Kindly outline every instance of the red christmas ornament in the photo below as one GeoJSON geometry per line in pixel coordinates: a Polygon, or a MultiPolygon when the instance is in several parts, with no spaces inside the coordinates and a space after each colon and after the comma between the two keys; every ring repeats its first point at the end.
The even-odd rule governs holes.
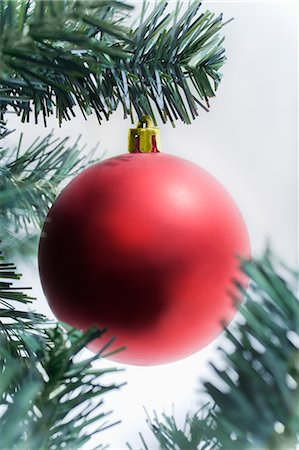
{"type": "MultiPolygon", "coordinates": [[[[133,130],[130,146],[131,153],[105,160],[85,170],[70,183],[59,196],[51,209],[45,222],[39,248],[39,263],[42,285],[51,308],[59,319],[82,330],[96,324],[100,327],[108,327],[107,339],[113,336],[117,337],[113,349],[125,345],[127,349],[117,354],[111,359],[129,364],[146,365],[166,363],[188,356],[210,343],[222,330],[221,321],[229,322],[236,313],[230,293],[233,279],[245,280],[239,270],[236,255],[249,257],[249,240],[245,224],[237,207],[228,193],[211,175],[196,165],[181,158],[157,152],[159,142],[156,129],[140,128],[133,130]],[[154,152],[142,153],[150,146],[154,152]]],[[[88,347],[97,352],[103,345],[103,338],[93,341],[88,347]]]]}

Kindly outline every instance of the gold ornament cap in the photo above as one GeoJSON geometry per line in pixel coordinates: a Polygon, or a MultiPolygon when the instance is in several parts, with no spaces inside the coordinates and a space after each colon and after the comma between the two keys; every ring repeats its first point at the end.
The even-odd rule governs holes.
{"type": "Polygon", "coordinates": [[[143,116],[141,120],[137,123],[137,128],[129,129],[128,138],[128,151],[131,153],[141,153],[160,152],[161,148],[160,137],[160,132],[159,128],[155,127],[150,117],[148,116],[143,116]]]}

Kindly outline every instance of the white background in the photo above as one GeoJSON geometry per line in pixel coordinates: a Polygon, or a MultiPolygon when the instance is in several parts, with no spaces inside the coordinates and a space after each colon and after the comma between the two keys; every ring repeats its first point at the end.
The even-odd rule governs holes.
{"type": "MultiPolygon", "coordinates": [[[[160,126],[164,151],[194,161],[209,171],[223,184],[236,200],[247,224],[254,255],[260,255],[269,240],[273,249],[291,265],[297,264],[297,68],[297,2],[232,1],[215,2],[205,2],[202,8],[224,13],[224,19],[235,18],[224,30],[226,37],[225,46],[228,60],[223,69],[224,76],[216,98],[211,103],[210,113],[200,112],[199,118],[190,126],[178,123],[175,129],[168,125],[160,126]]],[[[118,366],[125,367],[126,371],[107,378],[108,383],[114,381],[127,381],[128,385],[119,391],[106,396],[106,408],[115,410],[110,419],[122,419],[122,424],[99,435],[96,442],[110,443],[112,450],[124,449],[126,440],[136,449],[140,448],[139,431],[146,435],[150,450],[156,450],[157,446],[146,428],[143,404],[151,416],[153,410],[171,412],[173,403],[175,414],[181,421],[187,410],[196,408],[200,399],[196,391],[199,378],[209,376],[208,362],[215,354],[215,349],[221,342],[221,337],[207,348],[187,359],[164,366],[152,367],[118,366]]],[[[70,136],[75,140],[80,132],[83,142],[90,148],[99,142],[99,155],[106,151],[105,158],[126,152],[127,130],[132,124],[122,119],[122,113],[119,109],[109,121],[99,126],[94,116],[85,121],[79,114],[72,122],[66,123],[59,129],[55,120],[50,120],[48,130],[41,125],[22,125],[13,117],[10,124],[18,130],[9,139],[12,144],[16,142],[18,131],[25,131],[24,142],[30,143],[37,136],[42,136],[54,127],[56,136],[70,136]]],[[[25,278],[23,283],[34,286],[34,293],[38,298],[35,308],[51,316],[39,284],[36,260],[22,268],[25,278]]],[[[105,361],[98,361],[97,366],[113,365],[105,361]]],[[[171,1],[170,8],[175,6],[171,1]]]]}

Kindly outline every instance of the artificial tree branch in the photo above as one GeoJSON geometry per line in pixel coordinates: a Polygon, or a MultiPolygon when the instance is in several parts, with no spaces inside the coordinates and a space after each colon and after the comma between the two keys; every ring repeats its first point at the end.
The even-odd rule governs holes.
{"type": "MultiPolygon", "coordinates": [[[[95,369],[93,363],[109,352],[109,343],[105,344],[100,352],[90,358],[78,359],[81,350],[92,340],[101,336],[105,331],[93,329],[85,333],[75,329],[48,321],[43,315],[22,308],[34,299],[25,293],[25,289],[14,286],[13,280],[20,279],[21,275],[17,273],[14,265],[4,261],[1,253],[0,256],[0,402],[0,430],[2,450],[43,450],[64,448],[68,450],[81,449],[96,433],[114,424],[106,421],[109,412],[102,410],[104,394],[108,392],[120,388],[120,384],[102,382],[102,378],[105,374],[118,371],[114,368],[95,369]]],[[[101,445],[95,448],[105,448],[101,445]]]]}
{"type": "MultiPolygon", "coordinates": [[[[247,260],[242,262],[242,270],[250,278],[250,289],[246,292],[237,284],[247,301],[240,307],[240,318],[225,330],[225,339],[233,350],[227,350],[227,346],[218,349],[219,355],[227,368],[219,370],[213,363],[214,381],[204,381],[204,394],[209,396],[211,404],[205,406],[198,412],[187,416],[184,429],[178,426],[174,417],[165,415],[160,420],[156,414],[154,420],[148,419],[148,423],[158,442],[160,450],[242,450],[289,450],[297,448],[299,441],[299,327],[298,274],[280,263],[268,250],[261,260],[247,260]]],[[[144,441],[143,448],[149,450],[144,441]]]]}
{"type": "Polygon", "coordinates": [[[79,137],[71,146],[69,138],[55,139],[52,132],[45,137],[35,140],[27,149],[23,150],[21,133],[18,144],[12,149],[6,146],[0,147],[0,235],[3,250],[11,253],[13,249],[25,251],[24,244],[30,249],[30,243],[36,248],[36,233],[39,229],[57,195],[62,184],[69,178],[74,176],[88,165],[96,162],[93,158],[95,148],[85,156],[81,153],[84,147],[80,145],[79,137]]]}
{"type": "Polygon", "coordinates": [[[42,116],[45,124],[48,116],[55,113],[59,121],[68,120],[75,115],[75,106],[79,107],[84,117],[93,111],[99,120],[108,119],[121,103],[125,117],[129,116],[134,120],[134,112],[140,117],[145,114],[155,118],[158,114],[164,123],[168,119],[173,123],[178,119],[188,124],[197,116],[201,108],[208,110],[210,97],[214,96],[221,78],[220,69],[225,60],[221,37],[218,32],[223,28],[222,16],[216,17],[208,11],[201,13],[200,2],[194,1],[182,12],[183,2],[179,2],[174,12],[167,12],[165,0],[158,2],[151,12],[147,12],[149,4],[144,4],[139,23],[135,28],[123,20],[132,6],[126,2],[108,1],[81,1],[3,0],[0,5],[0,116],[4,119],[7,111],[13,110],[20,115],[23,122],[29,121],[32,114],[36,123],[42,116]]]}

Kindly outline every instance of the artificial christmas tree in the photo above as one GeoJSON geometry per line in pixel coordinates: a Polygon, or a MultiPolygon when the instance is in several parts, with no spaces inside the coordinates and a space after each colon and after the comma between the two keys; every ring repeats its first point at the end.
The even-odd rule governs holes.
{"type": "MultiPolygon", "coordinates": [[[[111,0],[62,1],[2,0],[0,6],[0,137],[4,145],[0,154],[0,228],[2,247],[15,258],[27,256],[29,245],[36,255],[36,239],[40,232],[39,227],[66,179],[74,176],[89,163],[80,157],[78,145],[66,147],[66,140],[55,141],[51,136],[35,142],[24,152],[20,139],[18,145],[4,144],[6,138],[12,138],[6,122],[11,112],[18,114],[23,122],[46,120],[55,112],[59,124],[73,117],[78,108],[85,116],[93,111],[99,121],[106,120],[119,105],[133,121],[148,113],[153,119],[158,115],[162,122],[180,120],[189,124],[198,114],[198,109],[207,109],[221,78],[219,71],[225,59],[221,39],[218,34],[223,25],[222,16],[216,17],[208,11],[201,14],[199,2],[191,2],[181,15],[181,2],[173,13],[165,14],[166,2],[158,2],[149,14],[145,3],[140,14],[140,23],[133,27],[127,27],[127,16],[133,8],[128,3],[111,0]]],[[[253,294],[247,294],[249,307],[242,307],[240,313],[243,322],[227,332],[228,339],[234,347],[233,353],[223,349],[229,365],[227,371],[216,369],[223,391],[211,380],[205,385],[213,405],[203,411],[203,416],[189,415],[185,431],[179,428],[173,418],[165,417],[165,424],[158,420],[151,425],[162,450],[233,449],[293,450],[296,446],[298,431],[298,304],[296,293],[297,274],[284,267],[277,268],[268,256],[261,261],[243,261],[243,272],[251,281],[253,294]]],[[[107,414],[96,409],[103,401],[102,394],[118,387],[115,383],[101,383],[101,375],[108,375],[113,369],[95,369],[92,364],[103,355],[109,356],[109,346],[98,355],[82,360],[79,350],[103,333],[97,329],[85,333],[47,321],[42,315],[23,309],[32,299],[12,282],[19,278],[13,265],[1,259],[0,270],[1,332],[0,422],[1,450],[82,449],[96,433],[108,426],[103,420],[107,414]]],[[[98,442],[94,447],[103,448],[98,442]]]]}

